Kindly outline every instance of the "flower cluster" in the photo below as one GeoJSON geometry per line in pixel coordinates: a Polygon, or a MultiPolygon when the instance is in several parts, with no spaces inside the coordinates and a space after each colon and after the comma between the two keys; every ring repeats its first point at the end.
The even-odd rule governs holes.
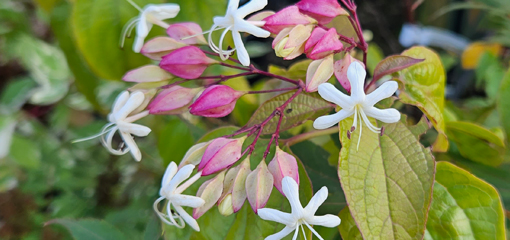
{"type": "MultiPolygon", "coordinates": [[[[154,202],[153,209],[164,223],[182,228],[187,224],[199,232],[198,219],[216,204],[222,215],[229,215],[239,211],[247,200],[253,211],[263,219],[285,224],[285,229],[265,239],[280,239],[294,231],[294,239],[305,226],[321,239],[311,225],[337,227],[341,220],[335,215],[314,216],[318,208],[327,199],[328,191],[325,186],[318,191],[307,206],[303,208],[299,200],[299,182],[298,163],[295,157],[279,148],[280,127],[288,106],[296,97],[304,92],[317,92],[326,100],[342,108],[335,114],[317,118],[313,125],[317,129],[325,129],[350,116],[354,116],[353,126],[348,135],[357,128],[359,122],[360,136],[363,123],[371,130],[378,133],[383,131],[372,123],[369,116],[388,124],[400,120],[400,113],[394,109],[381,110],[374,107],[377,102],[394,94],[398,87],[395,81],[387,82],[370,94],[365,95],[365,74],[364,63],[354,58],[350,53],[356,47],[366,52],[366,44],[362,38],[359,23],[355,26],[359,41],[342,35],[333,27],[327,27],[336,17],[351,16],[336,0],[304,0],[277,12],[261,11],[267,4],[267,0],[252,0],[240,7],[239,0],[230,0],[225,15],[215,17],[209,31],[203,32],[199,24],[188,22],[167,24],[163,20],[175,17],[181,8],[175,4],[149,5],[142,9],[129,0],[140,12],[140,16],[129,21],[124,30],[122,40],[136,25],[136,39],[132,49],[157,62],[128,71],[123,78],[124,82],[136,83],[133,87],[119,95],[108,118],[109,122],[99,134],[82,140],[100,137],[105,147],[113,154],[121,155],[130,152],[138,162],[143,157],[132,136],[147,136],[151,130],[147,127],[133,123],[148,115],[175,115],[189,113],[193,115],[212,118],[220,118],[228,115],[234,110],[237,100],[247,94],[256,94],[293,91],[291,95],[263,121],[242,127],[232,134],[196,144],[190,148],[178,166],[173,162],[169,164],[163,178],[159,198],[154,202]],[[272,46],[276,55],[286,60],[294,59],[303,54],[312,61],[308,65],[305,82],[259,70],[251,62],[240,33],[245,33],[261,38],[273,37],[272,46]],[[293,87],[256,91],[239,91],[221,83],[228,80],[256,74],[280,80],[293,87]],[[258,140],[267,126],[274,118],[278,123],[261,160],[251,158],[258,140]],[[274,187],[288,199],[291,206],[291,214],[265,208],[274,187]],[[236,74],[212,76],[205,74],[212,64],[242,72],[236,74]],[[160,36],[144,42],[153,24],[166,29],[167,36],[160,36]],[[350,96],[343,93],[327,82],[334,75],[350,96]],[[195,182],[201,183],[195,196],[183,194],[195,182]],[[229,31],[232,35],[234,44],[233,48],[225,48],[224,39],[229,31]],[[123,140],[119,148],[112,147],[113,137],[118,132],[123,140]],[[273,142],[276,146],[274,157],[265,163],[273,142]],[[213,31],[223,30],[217,42],[213,37],[213,31]],[[260,161],[255,169],[251,170],[252,161],[260,161]],[[189,207],[193,209],[192,216],[182,208],[189,207]],[[212,53],[199,46],[208,44],[212,53]],[[339,61],[334,61],[336,54],[343,54],[339,61]],[[248,137],[253,137],[252,143],[244,144],[248,137]],[[211,176],[207,181],[201,181],[201,176],[211,176]]],[[[352,14],[355,7],[347,5],[352,14]]]]}

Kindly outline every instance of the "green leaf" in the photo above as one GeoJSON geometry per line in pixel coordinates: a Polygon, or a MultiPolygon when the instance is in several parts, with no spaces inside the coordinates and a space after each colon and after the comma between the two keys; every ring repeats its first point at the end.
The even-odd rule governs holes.
{"type": "Polygon", "coordinates": [[[28,139],[22,137],[18,135],[14,135],[12,139],[9,155],[13,160],[21,166],[27,168],[32,169],[36,169],[40,165],[41,159],[41,152],[39,146],[34,142],[28,139]]]}
{"type": "MultiPolygon", "coordinates": [[[[351,135],[350,139],[344,134],[340,134],[340,140],[342,144],[338,172],[340,179],[350,211],[365,239],[379,238],[384,239],[421,239],[424,233],[427,214],[431,199],[434,174],[434,161],[430,149],[422,147],[417,136],[417,132],[406,126],[404,117],[401,121],[393,124],[379,124],[379,127],[385,127],[384,135],[372,132],[364,125],[359,150],[357,150],[357,146],[360,130],[355,130],[351,135]]],[[[339,133],[345,133],[352,125],[352,118],[347,118],[339,123],[339,133]]]]}
{"type": "Polygon", "coordinates": [[[477,83],[478,87],[484,86],[487,97],[491,102],[496,99],[501,82],[505,75],[505,69],[497,56],[493,55],[492,53],[486,52],[480,58],[479,63],[476,69],[477,83]]]}
{"type": "Polygon", "coordinates": [[[448,148],[448,144],[447,137],[445,133],[445,122],[443,118],[444,101],[445,93],[445,73],[440,59],[436,53],[429,49],[424,47],[413,47],[403,52],[402,55],[418,59],[426,59],[422,62],[414,65],[399,72],[398,77],[402,84],[401,88],[400,99],[403,103],[414,105],[418,107],[429,119],[439,134],[433,146],[433,151],[445,152],[448,148]]]}
{"type": "Polygon", "coordinates": [[[0,112],[5,113],[13,113],[19,110],[25,103],[28,99],[30,95],[30,91],[36,86],[35,82],[31,78],[25,77],[23,78],[18,78],[13,80],[6,86],[1,94],[0,99],[0,112]]]}
{"type": "MultiPolygon", "coordinates": [[[[248,240],[262,239],[283,229],[284,225],[269,221],[263,220],[254,213],[248,201],[245,201],[245,203],[239,212],[226,217],[220,214],[216,206],[212,208],[197,220],[198,223],[201,228],[201,232],[195,232],[189,227],[181,229],[171,226],[164,225],[166,239],[178,239],[182,240],[193,239],[207,239],[248,240]]],[[[302,163],[298,161],[300,180],[300,200],[303,205],[307,204],[311,198],[313,194],[310,180],[305,171],[302,163]]],[[[266,207],[276,209],[286,212],[290,212],[290,205],[285,197],[274,187],[266,207]]],[[[195,189],[188,189],[185,193],[194,195],[199,185],[197,184],[190,187],[195,189]]],[[[311,232],[307,230],[307,239],[311,239],[311,232]]]]}
{"type": "Polygon", "coordinates": [[[226,6],[227,1],[209,0],[177,0],[171,2],[179,4],[181,9],[179,13],[173,20],[175,22],[196,22],[201,26],[204,31],[209,30],[213,23],[213,16],[221,16],[225,15],[226,11],[226,6]]]}
{"type": "Polygon", "coordinates": [[[363,238],[357,226],[356,227],[356,223],[350,213],[348,207],[346,207],[340,212],[339,216],[341,219],[341,223],[338,227],[339,230],[341,235],[344,239],[351,240],[362,240],[363,238]]]}
{"type": "Polygon", "coordinates": [[[497,102],[497,109],[499,113],[500,118],[500,122],[506,134],[506,139],[509,140],[510,138],[510,68],[505,75],[500,86],[499,91],[497,102]]]}
{"type": "Polygon", "coordinates": [[[381,48],[374,43],[370,43],[368,47],[367,54],[367,68],[372,76],[374,76],[374,72],[378,64],[383,60],[384,56],[383,52],[382,52],[381,48]]]}
{"type": "Polygon", "coordinates": [[[113,226],[105,221],[92,219],[81,219],[77,220],[69,219],[57,219],[49,221],[45,224],[58,224],[64,226],[71,234],[75,240],[100,240],[123,239],[129,239],[121,232],[113,226]]]}
{"type": "Polygon", "coordinates": [[[194,140],[190,130],[186,123],[185,123],[179,119],[171,119],[166,125],[159,134],[158,139],[158,149],[163,160],[164,166],[167,166],[171,161],[176,162],[178,165],[182,159],[189,148],[194,145],[194,140]]]}
{"type": "Polygon", "coordinates": [[[299,79],[304,80],[306,79],[306,74],[309,64],[313,61],[308,59],[306,60],[299,61],[291,65],[287,70],[278,66],[272,65],[269,66],[268,71],[271,73],[275,74],[292,79],[297,80],[299,79]]]}
{"type": "Polygon", "coordinates": [[[496,135],[496,134],[485,128],[476,124],[467,122],[456,121],[454,122],[447,122],[447,132],[450,139],[456,144],[461,155],[471,160],[484,164],[492,166],[497,166],[503,162],[503,156],[505,152],[505,145],[502,139],[496,135]]]}
{"type": "MultiPolygon", "coordinates": [[[[280,127],[280,131],[284,131],[299,125],[308,120],[312,120],[319,116],[324,115],[333,109],[332,105],[324,100],[316,93],[301,93],[290,102],[284,111],[282,122],[280,127]]],[[[262,123],[277,107],[279,107],[293,95],[296,91],[291,91],[277,96],[267,101],[261,105],[253,115],[247,125],[251,126],[262,123]]],[[[269,134],[275,132],[279,120],[279,116],[274,116],[263,129],[262,134],[269,134]]]]}
{"type": "Polygon", "coordinates": [[[97,99],[95,92],[99,84],[99,78],[93,74],[84,61],[81,55],[77,50],[76,40],[73,38],[72,27],[69,20],[71,16],[71,5],[66,1],[60,1],[60,3],[55,6],[51,16],[51,27],[59,43],[59,46],[63,51],[70,69],[74,76],[74,82],[79,92],[81,92],[94,107],[96,109],[101,111],[102,109],[97,99]]]}
{"type": "Polygon", "coordinates": [[[374,76],[372,81],[376,81],[380,79],[382,77],[396,72],[409,67],[418,63],[424,61],[424,59],[416,59],[411,57],[399,55],[394,55],[392,56],[386,57],[386,58],[379,62],[375,68],[373,76],[374,76]]]}
{"type": "MultiPolygon", "coordinates": [[[[136,17],[140,14],[138,10],[132,6],[127,1],[109,0],[76,0],[73,6],[72,15],[70,20],[78,48],[93,72],[100,77],[105,79],[116,80],[121,78],[127,71],[150,62],[150,60],[142,55],[132,52],[132,38],[126,40],[123,50],[119,46],[119,40],[121,37],[121,31],[123,27],[131,18],[136,17]]],[[[149,3],[161,3],[161,0],[141,0],[135,2],[142,7],[149,3]]],[[[152,31],[158,31],[162,33],[160,26],[154,26],[152,31]]]]}
{"type": "Polygon", "coordinates": [[[436,181],[434,187],[432,203],[427,224],[427,233],[425,239],[478,239],[482,240],[489,239],[505,240],[505,218],[502,205],[498,193],[495,188],[466,171],[448,162],[438,162],[437,166],[436,181]]]}
{"type": "Polygon", "coordinates": [[[212,140],[216,138],[223,137],[221,136],[229,135],[233,133],[240,128],[236,127],[237,126],[226,126],[224,127],[220,127],[211,131],[207,133],[198,140],[197,142],[204,142],[212,140]]]}

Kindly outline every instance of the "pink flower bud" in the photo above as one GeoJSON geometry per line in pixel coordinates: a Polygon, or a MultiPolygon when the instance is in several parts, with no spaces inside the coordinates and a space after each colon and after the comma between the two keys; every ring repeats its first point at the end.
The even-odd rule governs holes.
{"type": "Polygon", "coordinates": [[[174,77],[169,73],[162,69],[158,66],[154,65],[147,65],[132,70],[128,72],[123,76],[122,80],[128,82],[136,82],[140,83],[151,82],[156,82],[171,79],[174,77]]]}
{"type": "Polygon", "coordinates": [[[168,54],[163,57],[160,63],[160,67],[176,76],[186,79],[194,79],[199,77],[205,70],[209,65],[218,63],[218,62],[208,57],[204,54],[200,48],[193,46],[188,46],[175,50],[168,54]]]}
{"type": "Polygon", "coordinates": [[[191,164],[195,166],[199,164],[204,154],[207,147],[211,141],[207,142],[198,143],[193,146],[187,151],[180,164],[179,165],[179,169],[187,165],[191,164]]]}
{"type": "Polygon", "coordinates": [[[210,180],[208,180],[201,185],[197,193],[197,196],[203,199],[206,202],[202,206],[193,210],[193,218],[197,219],[210,209],[217,202],[221,195],[223,187],[223,183],[225,175],[225,172],[223,171],[210,180]]]}
{"type": "Polygon", "coordinates": [[[308,92],[315,92],[318,90],[318,86],[323,83],[327,82],[333,74],[334,70],[333,54],[331,54],[323,59],[315,60],[309,64],[306,74],[306,85],[305,90],[308,92]]]}
{"type": "Polygon", "coordinates": [[[274,14],[264,19],[265,23],[263,28],[271,32],[272,33],[277,34],[283,29],[288,27],[292,27],[299,24],[304,25],[310,24],[314,22],[314,20],[300,13],[297,6],[290,6],[285,8],[274,14]]]}
{"type": "Polygon", "coordinates": [[[190,107],[190,113],[196,115],[207,117],[223,117],[231,113],[235,106],[237,99],[246,93],[245,92],[237,91],[228,86],[224,85],[214,85],[207,88],[203,92],[197,99],[190,107]]]}
{"type": "Polygon", "coordinates": [[[339,40],[339,36],[334,28],[329,29],[328,31],[324,32],[324,30],[320,28],[315,28],[318,29],[312,33],[313,37],[314,38],[310,37],[311,41],[307,41],[305,48],[305,52],[307,52],[307,57],[315,60],[323,58],[335,52],[336,51],[340,51],[343,47],[343,43],[339,40]]]}
{"type": "Polygon", "coordinates": [[[302,0],[296,4],[300,11],[305,14],[314,18],[320,23],[318,24],[324,25],[328,24],[331,20],[337,16],[342,15],[348,15],[348,12],[343,9],[340,5],[337,0],[302,0]]]}
{"type": "Polygon", "coordinates": [[[266,18],[270,16],[275,14],[275,12],[273,11],[262,11],[255,14],[254,14],[247,19],[246,20],[246,21],[253,22],[258,21],[262,21],[266,18]]]}
{"type": "Polygon", "coordinates": [[[276,152],[274,157],[268,165],[268,169],[271,173],[274,178],[274,186],[284,195],[285,195],[282,190],[282,179],[287,176],[292,177],[299,185],[299,180],[298,165],[295,157],[283,151],[277,146],[276,152]]]}
{"type": "Polygon", "coordinates": [[[187,111],[192,102],[193,98],[203,89],[201,88],[186,88],[179,86],[174,86],[160,92],[154,100],[149,104],[148,108],[150,114],[169,114],[167,115],[176,114],[181,114],[187,111]]]}
{"type": "MultiPolygon", "coordinates": [[[[250,161],[248,156],[241,164],[237,166],[230,169],[226,174],[223,187],[223,191],[221,196],[219,200],[219,205],[227,203],[223,203],[226,198],[230,196],[231,197],[230,202],[232,211],[235,212],[239,211],[243,205],[246,199],[246,191],[245,182],[248,175],[251,172],[250,167],[250,161]]],[[[229,210],[227,206],[223,206],[225,210],[229,210]]]]}
{"type": "Polygon", "coordinates": [[[255,214],[259,208],[263,208],[266,204],[270,196],[271,192],[273,188],[273,177],[271,173],[270,173],[264,160],[262,160],[255,170],[248,174],[246,181],[246,186],[247,198],[255,214]]]}
{"type": "Polygon", "coordinates": [[[336,61],[334,64],[334,73],[337,79],[342,86],[349,92],[350,92],[351,88],[350,83],[347,77],[348,66],[349,67],[353,61],[356,61],[360,63],[364,66],[363,62],[360,61],[351,56],[349,53],[346,53],[344,57],[340,60],[336,61]]]}
{"type": "Polygon", "coordinates": [[[202,34],[202,30],[200,26],[193,22],[181,22],[183,23],[178,23],[170,25],[166,30],[168,35],[172,38],[180,42],[191,45],[198,44],[207,44],[207,42],[202,34]]]}
{"type": "Polygon", "coordinates": [[[147,57],[158,61],[162,59],[162,57],[168,54],[174,50],[178,49],[182,47],[186,46],[186,44],[167,37],[157,37],[153,39],[152,39],[144,44],[140,52],[141,53],[147,57]]]}
{"type": "Polygon", "coordinates": [[[296,27],[283,29],[275,38],[272,45],[275,50],[276,56],[282,57],[286,60],[290,60],[296,58],[304,52],[305,43],[311,34],[311,30],[313,29],[313,25],[297,25],[296,27]]]}
{"type": "Polygon", "coordinates": [[[239,138],[235,139],[229,139],[221,137],[213,140],[208,146],[205,151],[201,161],[198,166],[198,171],[202,170],[202,175],[204,176],[209,175],[227,168],[231,166],[238,161],[241,156],[242,146],[247,136],[239,138]]]}

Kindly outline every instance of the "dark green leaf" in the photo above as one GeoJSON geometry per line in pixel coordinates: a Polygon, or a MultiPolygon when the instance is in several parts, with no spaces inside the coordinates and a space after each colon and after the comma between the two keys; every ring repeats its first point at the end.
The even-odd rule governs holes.
{"type": "Polygon", "coordinates": [[[58,224],[63,226],[68,229],[71,234],[75,240],[101,240],[124,239],[128,239],[124,234],[117,229],[115,227],[104,221],[92,219],[83,219],[79,220],[67,219],[56,219],[48,222],[45,224],[58,224]]]}

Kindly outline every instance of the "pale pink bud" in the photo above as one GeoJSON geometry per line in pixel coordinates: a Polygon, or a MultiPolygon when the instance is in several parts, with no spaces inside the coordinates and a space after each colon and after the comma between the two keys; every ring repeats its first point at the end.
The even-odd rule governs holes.
{"type": "Polygon", "coordinates": [[[283,151],[277,146],[274,157],[268,165],[268,169],[271,173],[274,178],[274,186],[284,195],[282,188],[282,179],[287,176],[292,177],[299,185],[299,180],[298,165],[295,157],[283,151]]]}
{"type": "Polygon", "coordinates": [[[286,60],[290,60],[296,58],[304,52],[305,43],[311,34],[311,30],[313,29],[313,25],[297,25],[296,27],[283,29],[275,38],[273,42],[273,47],[277,56],[282,57],[286,60]]]}
{"type": "Polygon", "coordinates": [[[201,27],[197,24],[193,22],[183,22],[181,23],[176,23],[169,26],[166,31],[169,36],[174,39],[180,42],[191,45],[198,44],[208,44],[203,35],[201,27]]]}
{"type": "Polygon", "coordinates": [[[307,41],[305,45],[305,51],[308,55],[309,54],[315,45],[319,42],[322,37],[326,34],[326,32],[328,31],[321,27],[316,27],[312,32],[310,37],[307,41]]]}
{"type": "Polygon", "coordinates": [[[179,165],[179,169],[183,167],[184,166],[191,164],[195,166],[199,164],[204,154],[207,147],[211,141],[207,142],[198,143],[191,147],[186,153],[179,165]]]}
{"type": "Polygon", "coordinates": [[[232,185],[232,204],[234,212],[238,212],[240,210],[244,203],[247,197],[246,186],[246,182],[247,176],[251,173],[250,164],[250,159],[248,156],[238,167],[238,171],[236,176],[232,185]]]}
{"type": "Polygon", "coordinates": [[[255,14],[254,14],[247,19],[246,20],[250,22],[263,21],[264,21],[264,19],[270,16],[275,14],[275,12],[273,11],[262,11],[255,14]]]}
{"type": "Polygon", "coordinates": [[[246,186],[247,198],[255,214],[259,208],[263,208],[266,204],[270,196],[271,192],[273,188],[273,175],[270,173],[264,160],[262,160],[255,170],[248,174],[246,181],[246,186]]]}
{"type": "Polygon", "coordinates": [[[158,66],[156,65],[146,65],[141,67],[131,70],[124,75],[122,79],[123,81],[130,82],[136,82],[140,83],[149,82],[157,82],[170,79],[174,77],[169,73],[158,66]]]}
{"type": "Polygon", "coordinates": [[[327,82],[332,76],[334,71],[334,67],[333,54],[332,54],[322,59],[312,61],[309,66],[306,73],[306,85],[305,90],[308,92],[315,92],[318,90],[318,86],[323,83],[327,82]]]}
{"type": "Polygon", "coordinates": [[[305,48],[305,52],[307,52],[307,57],[311,59],[317,60],[336,52],[342,50],[343,46],[342,42],[339,40],[339,36],[334,28],[332,28],[325,32],[322,31],[321,28],[316,28],[320,30],[314,31],[316,33],[312,41],[307,41],[305,48]],[[317,42],[316,39],[321,35],[322,35],[317,42]]]}
{"type": "Polygon", "coordinates": [[[314,20],[307,16],[300,13],[297,6],[290,6],[285,8],[274,14],[264,19],[265,23],[263,28],[271,32],[272,33],[277,34],[283,29],[288,27],[292,27],[299,24],[304,25],[310,24],[314,22],[314,20]]]}
{"type": "Polygon", "coordinates": [[[193,46],[188,46],[175,50],[168,54],[163,57],[160,63],[160,67],[176,76],[186,79],[195,79],[199,77],[205,70],[209,65],[218,63],[218,62],[208,57],[204,54],[200,48],[193,46]]]}
{"type": "Polygon", "coordinates": [[[187,88],[179,86],[174,86],[160,92],[149,105],[148,108],[150,114],[166,114],[170,115],[175,114],[181,114],[187,111],[189,107],[192,103],[193,98],[203,89],[201,88],[187,88]]]}
{"type": "Polygon", "coordinates": [[[193,218],[197,219],[210,209],[217,202],[221,195],[223,187],[223,183],[225,175],[225,172],[223,171],[210,180],[208,180],[201,185],[197,193],[197,196],[203,199],[206,202],[202,206],[193,210],[193,218]]]}
{"type": "Polygon", "coordinates": [[[209,175],[227,168],[231,166],[238,161],[241,156],[242,146],[247,136],[239,138],[235,139],[229,139],[221,137],[213,140],[208,146],[205,151],[201,161],[198,167],[198,171],[202,170],[202,175],[204,176],[209,175]]]}
{"type": "Polygon", "coordinates": [[[207,117],[223,117],[231,113],[235,106],[237,99],[244,95],[246,92],[237,91],[228,86],[224,85],[213,85],[204,90],[202,93],[190,107],[190,113],[196,115],[207,117]]]}
{"type": "Polygon", "coordinates": [[[344,57],[340,60],[336,61],[334,64],[334,73],[337,79],[344,89],[346,89],[349,93],[351,89],[351,88],[349,80],[347,77],[348,66],[349,67],[353,61],[356,61],[360,63],[364,66],[363,62],[360,61],[351,56],[349,53],[346,53],[344,57]]]}
{"type": "Polygon", "coordinates": [[[144,44],[140,52],[141,53],[149,58],[156,60],[161,60],[163,56],[164,56],[175,50],[185,46],[187,45],[174,39],[167,37],[157,37],[153,39],[152,39],[144,44]]]}
{"type": "Polygon", "coordinates": [[[135,114],[144,111],[157,92],[157,88],[163,84],[166,84],[166,82],[149,82],[145,83],[139,83],[127,89],[131,92],[142,92],[144,95],[144,100],[136,109],[132,111],[132,114],[135,114]]]}
{"type": "Polygon", "coordinates": [[[224,216],[228,216],[234,213],[234,212],[232,204],[232,195],[230,194],[229,193],[226,197],[220,200],[219,199],[218,208],[219,212],[224,216]]]}
{"type": "Polygon", "coordinates": [[[328,24],[331,20],[337,16],[342,15],[349,15],[348,12],[343,9],[340,5],[337,0],[302,0],[296,4],[300,11],[305,14],[314,18],[322,25],[328,24]]]}

